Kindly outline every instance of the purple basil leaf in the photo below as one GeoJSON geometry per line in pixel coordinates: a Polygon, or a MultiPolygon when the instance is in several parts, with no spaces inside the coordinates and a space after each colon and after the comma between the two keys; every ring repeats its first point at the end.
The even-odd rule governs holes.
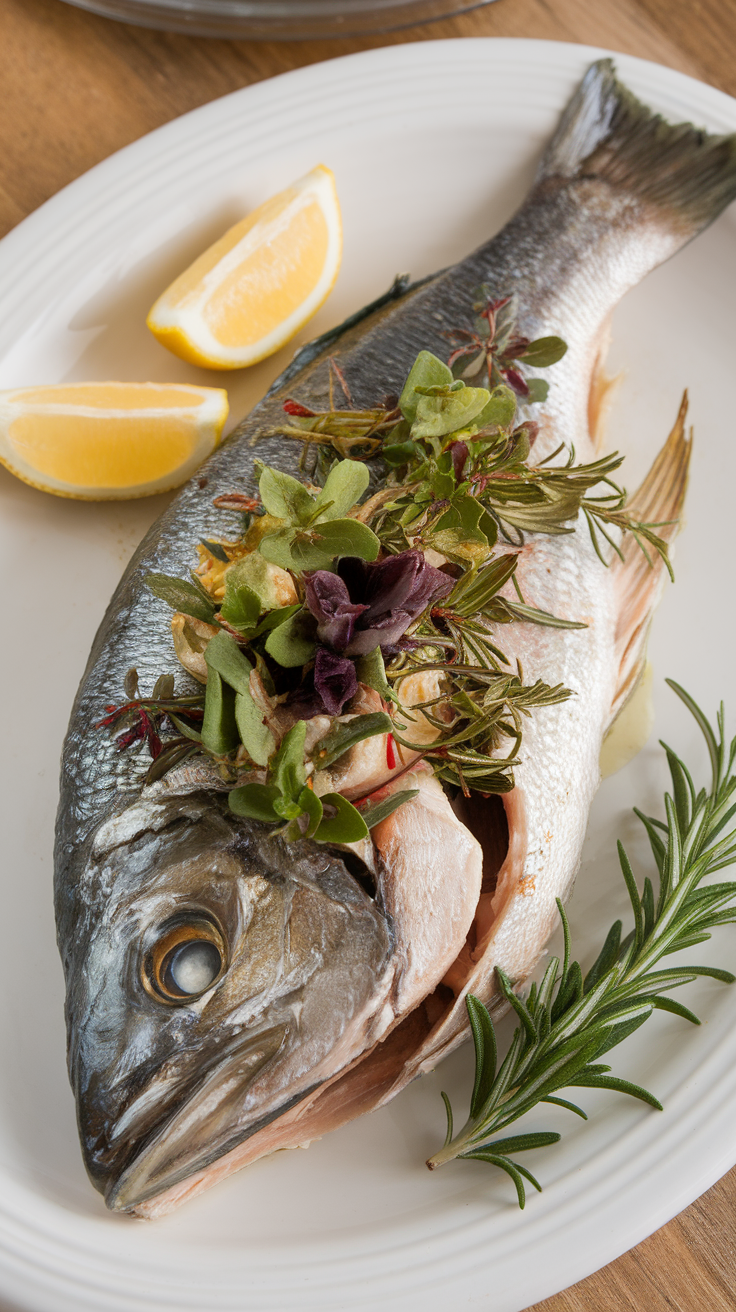
{"type": "Polygon", "coordinates": [[[465,442],[459,441],[451,444],[450,449],[454,474],[457,482],[461,483],[463,470],[468,457],[468,448],[465,442]]]}
{"type": "Polygon", "coordinates": [[[342,579],[329,571],[316,571],[304,576],[307,606],[317,621],[317,636],[319,641],[337,651],[343,651],[350,643],[356,619],[368,609],[367,604],[352,604],[348,588],[342,579]]]}
{"type": "Polygon", "coordinates": [[[344,558],[339,565],[340,575],[346,585],[352,602],[366,604],[365,612],[356,620],[352,635],[344,650],[351,655],[367,655],[378,646],[392,647],[416,618],[433,602],[448,595],[454,584],[453,579],[427,563],[421,551],[409,550],[375,564],[369,564],[356,558],[344,558]]]}
{"type": "Polygon", "coordinates": [[[412,621],[413,616],[404,610],[394,610],[373,620],[370,628],[355,631],[348,649],[349,654],[353,656],[367,655],[379,646],[383,649],[394,646],[412,621]]]}
{"type": "Polygon", "coordinates": [[[323,647],[317,649],[314,671],[314,688],[322,699],[326,711],[331,715],[339,715],[345,703],[353,697],[358,689],[358,682],[354,664],[347,657],[335,654],[323,647]]]}
{"type": "Polygon", "coordinates": [[[325,713],[325,707],[321,697],[314,687],[312,670],[300,686],[288,694],[285,704],[299,719],[308,720],[325,713]]]}

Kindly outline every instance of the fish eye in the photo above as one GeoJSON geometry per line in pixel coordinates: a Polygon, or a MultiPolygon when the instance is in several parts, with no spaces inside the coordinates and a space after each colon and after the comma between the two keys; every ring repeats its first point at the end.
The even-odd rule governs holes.
{"type": "Polygon", "coordinates": [[[142,977],[146,990],[159,1001],[164,1001],[170,1004],[182,1004],[200,996],[213,986],[221,977],[226,964],[226,951],[222,934],[213,922],[203,916],[179,919],[162,927],[156,940],[148,952],[143,963],[142,977]]]}

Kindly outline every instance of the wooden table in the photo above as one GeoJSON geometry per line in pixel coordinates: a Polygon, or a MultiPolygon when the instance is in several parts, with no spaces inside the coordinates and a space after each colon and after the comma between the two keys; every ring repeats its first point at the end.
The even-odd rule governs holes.
{"type": "MultiPolygon", "coordinates": [[[[736,96],[736,3],[732,0],[515,0],[503,0],[462,17],[371,38],[274,43],[211,40],[150,31],[97,18],[56,0],[0,0],[3,108],[0,118],[0,235],[71,180],[119,148],[178,115],[227,92],[293,68],[357,50],[405,41],[467,36],[530,37],[583,42],[649,58],[691,74],[736,96]]],[[[580,1284],[536,1306],[536,1312],[731,1312],[736,1306],[736,1168],[698,1201],[641,1245],[580,1284]]]]}

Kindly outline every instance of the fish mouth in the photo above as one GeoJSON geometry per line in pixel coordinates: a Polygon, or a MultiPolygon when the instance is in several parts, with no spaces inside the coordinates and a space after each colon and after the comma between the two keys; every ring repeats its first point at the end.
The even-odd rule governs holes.
{"type": "Polygon", "coordinates": [[[105,1191],[105,1202],[112,1211],[129,1212],[184,1180],[202,1171],[285,1110],[283,1104],[264,1116],[243,1117],[243,1104],[249,1085],[268,1062],[275,1058],[286,1042],[289,1026],[285,1022],[250,1037],[220,1059],[182,1104],[162,1118],[120,1175],[111,1177],[105,1191]]]}

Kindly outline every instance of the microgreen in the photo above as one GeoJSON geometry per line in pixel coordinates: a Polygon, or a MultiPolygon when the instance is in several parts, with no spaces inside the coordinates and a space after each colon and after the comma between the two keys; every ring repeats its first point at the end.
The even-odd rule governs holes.
{"type": "Polygon", "coordinates": [[[597,957],[584,976],[579,962],[572,960],[569,927],[561,901],[557,904],[564,931],[564,958],[551,958],[540,983],[533,983],[525,999],[503,971],[496,968],[498,991],[520,1019],[509,1048],[499,1067],[495,1031],[488,1009],[470,993],[465,1000],[475,1049],[475,1077],[467,1124],[455,1135],[450,1100],[443,1094],[447,1116],[447,1135],[443,1148],[427,1161],[431,1169],[457,1158],[486,1161],[506,1172],[515,1183],[520,1207],[525,1203],[524,1178],[539,1190],[539,1182],[510,1155],[557,1142],[561,1136],[548,1131],[497,1138],[506,1128],[544,1102],[562,1106],[586,1119],[585,1111],[557,1094],[569,1088],[598,1088],[623,1092],[661,1110],[657,1097],[640,1086],[612,1075],[610,1066],[598,1060],[648,1020],[655,1010],[664,1010],[699,1025],[698,1017],[668,993],[702,976],[733,984],[735,975],[715,967],[681,964],[658,968],[663,958],[709,939],[712,928],[736,921],[736,881],[703,884],[707,877],[736,861],[736,738],[727,742],[722,704],[715,730],[691,697],[674,681],[666,680],[694,716],[707,742],[712,770],[710,786],[697,792],[684,762],[665,744],[673,791],[664,796],[665,821],[634,811],[646,829],[658,875],[658,889],[647,875],[641,893],[623,844],[618,844],[619,861],[633,912],[633,928],[622,937],[622,921],[613,924],[597,957]]]}
{"type": "Polygon", "coordinates": [[[465,381],[485,374],[490,387],[505,382],[516,394],[522,403],[529,404],[545,400],[550,386],[545,380],[526,377],[517,366],[545,368],[557,363],[567,351],[566,343],[556,335],[531,340],[517,332],[518,305],[516,296],[494,299],[486,286],[479,289],[479,297],[474,306],[476,316],[473,331],[464,330],[451,334],[454,346],[449,361],[454,376],[465,381]]]}

